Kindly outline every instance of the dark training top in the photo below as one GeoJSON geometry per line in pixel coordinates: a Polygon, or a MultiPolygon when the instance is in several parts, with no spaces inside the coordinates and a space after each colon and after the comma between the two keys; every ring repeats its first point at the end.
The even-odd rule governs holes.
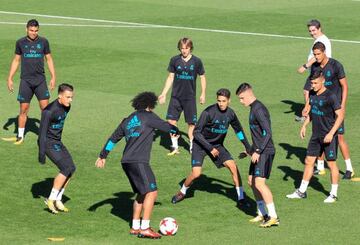
{"type": "Polygon", "coordinates": [[[195,97],[196,95],[196,81],[197,75],[201,75],[205,74],[204,67],[201,60],[197,57],[193,55],[187,62],[183,60],[181,54],[171,58],[168,68],[168,72],[174,73],[174,78],[172,92],[172,97],[175,97],[184,100],[195,97]]]}
{"type": "Polygon", "coordinates": [[[148,164],[150,159],[150,154],[152,146],[154,133],[154,129],[158,129],[162,131],[174,134],[178,134],[178,128],[160,119],[155,113],[144,110],[133,112],[133,113],[123,120],[110,137],[105,145],[99,155],[100,159],[105,159],[118,141],[125,137],[126,143],[121,161],[123,163],[143,163],[148,164]]]}
{"type": "Polygon", "coordinates": [[[252,150],[260,154],[262,153],[269,154],[274,154],[275,150],[272,138],[270,115],[267,109],[259,100],[255,100],[250,106],[251,107],[250,111],[249,120],[250,129],[253,143],[252,150]]]}
{"type": "Polygon", "coordinates": [[[208,151],[211,151],[217,145],[223,145],[224,140],[228,130],[230,124],[238,137],[245,147],[247,152],[250,152],[250,146],[246,138],[242,127],[235,113],[232,109],[228,107],[224,112],[220,110],[217,104],[213,104],[205,109],[201,114],[197,124],[196,125],[194,131],[194,137],[196,141],[208,151]]]}
{"type": "MultiPolygon", "coordinates": [[[[322,73],[325,79],[325,87],[334,93],[337,97],[340,102],[342,101],[342,87],[340,83],[340,79],[342,79],[346,77],[344,69],[342,64],[336,60],[331,58],[330,57],[327,63],[322,69],[322,73]]],[[[319,69],[320,63],[315,62],[311,67],[311,73],[312,75],[313,71],[319,69]]]]}
{"type": "Polygon", "coordinates": [[[310,115],[312,122],[312,131],[313,137],[325,137],[329,132],[334,125],[336,120],[336,116],[335,111],[341,108],[341,105],[335,94],[330,91],[331,90],[326,89],[322,94],[318,95],[315,93],[311,93],[310,96],[311,113],[310,115]]]}
{"type": "Polygon", "coordinates": [[[60,104],[58,100],[55,100],[47,106],[42,112],[40,126],[38,139],[39,151],[39,159],[45,159],[45,155],[46,143],[49,141],[61,141],[61,137],[64,125],[65,120],[67,115],[70,110],[70,106],[66,107],[60,104]]]}
{"type": "Polygon", "coordinates": [[[38,36],[34,41],[30,40],[26,37],[19,39],[16,43],[15,54],[20,55],[21,57],[21,79],[29,81],[42,82],[46,80],[45,76],[44,65],[44,56],[50,53],[50,48],[48,40],[45,38],[38,36]]]}

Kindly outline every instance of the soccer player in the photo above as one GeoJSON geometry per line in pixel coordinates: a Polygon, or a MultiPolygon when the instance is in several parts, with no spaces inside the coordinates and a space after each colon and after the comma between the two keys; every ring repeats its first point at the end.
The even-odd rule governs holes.
{"type": "Polygon", "coordinates": [[[65,120],[70,110],[71,103],[73,98],[73,86],[69,84],[64,83],[58,86],[58,98],[51,103],[42,111],[39,134],[38,140],[39,152],[38,159],[41,164],[45,163],[46,156],[59,168],[60,172],[55,178],[51,192],[48,198],[45,202],[49,209],[53,214],[57,214],[58,211],[67,212],[70,210],[65,207],[61,200],[66,187],[76,169],[71,156],[66,147],[62,143],[61,138],[65,120]]]}
{"type": "Polygon", "coordinates": [[[123,120],[110,137],[101,151],[95,164],[99,168],[104,168],[106,160],[108,155],[118,141],[125,137],[126,144],[121,161],[123,170],[125,171],[133,190],[137,195],[134,201],[132,227],[130,230],[130,235],[136,235],[141,238],[151,238],[156,239],[161,238],[161,235],[153,230],[150,226],[150,220],[154,204],[157,197],[157,186],[155,178],[149,162],[154,133],[154,129],[158,129],[170,133],[174,135],[178,135],[178,128],[160,119],[153,111],[157,103],[157,96],[151,92],[144,92],[137,95],[132,101],[132,105],[136,111],[123,120]],[[140,221],[142,213],[142,220],[140,221]]]}
{"type": "MultiPolygon", "coordinates": [[[[179,120],[181,112],[184,111],[185,120],[188,125],[188,135],[190,142],[190,153],[192,149],[193,133],[197,119],[196,96],[196,79],[198,74],[200,76],[201,84],[200,104],[205,104],[206,84],[206,80],[204,67],[202,61],[192,53],[194,47],[191,39],[185,37],[178,40],[178,49],[181,53],[171,58],[168,68],[169,73],[164,86],[163,90],[158,99],[160,104],[165,103],[167,93],[172,85],[173,86],[166,118],[169,123],[176,126],[178,120],[179,120]]],[[[172,146],[172,151],[167,155],[172,155],[179,154],[178,143],[178,137],[171,136],[172,146]]]]}
{"type": "MultiPolygon", "coordinates": [[[[338,97],[329,89],[325,88],[326,79],[319,69],[313,71],[311,79],[311,84],[314,94],[310,94],[310,107],[311,113],[305,121],[300,131],[300,136],[302,139],[305,137],[307,125],[312,121],[312,135],[308,145],[303,176],[300,187],[293,193],[286,196],[287,198],[294,199],[307,198],[306,192],[309,182],[312,176],[315,160],[324,151],[331,174],[331,189],[330,194],[324,201],[324,203],[334,203],[337,199],[337,195],[339,175],[339,170],[336,163],[338,142],[337,132],[344,118],[344,111],[338,97]]],[[[315,57],[317,57],[318,53],[314,51],[315,57]]]]}
{"type": "Polygon", "coordinates": [[[222,88],[217,91],[217,103],[206,108],[201,114],[194,131],[194,139],[191,162],[192,170],[183,184],[180,190],[172,199],[172,203],[177,203],[184,200],[187,191],[193,181],[201,175],[202,167],[205,156],[208,155],[218,169],[219,168],[225,167],[229,169],[236,189],[238,205],[243,206],[245,202],[241,178],[236,164],[231,155],[224,146],[223,143],[230,125],[234,130],[239,139],[245,147],[248,153],[250,149],[250,146],[246,138],[242,127],[234,111],[229,107],[230,101],[230,90],[222,88]]]}
{"type": "MultiPolygon", "coordinates": [[[[334,59],[327,57],[326,52],[325,46],[322,42],[318,42],[314,44],[313,49],[314,57],[316,58],[316,62],[312,65],[311,70],[311,74],[320,68],[325,78],[325,87],[334,93],[341,104],[341,108],[344,112],[345,116],[346,107],[346,103],[348,95],[348,85],[344,69],[342,64],[338,61],[334,59]]],[[[346,171],[342,179],[351,179],[355,174],[351,162],[349,148],[344,136],[345,132],[344,121],[339,128],[338,133],[338,143],[346,165],[346,171]]],[[[309,109],[304,108],[305,113],[309,113],[309,109]]],[[[312,88],[307,85],[307,89],[309,90],[312,88]]],[[[323,173],[325,170],[323,167],[323,173]]]]}
{"type": "Polygon", "coordinates": [[[247,83],[242,83],[238,88],[236,92],[241,104],[245,106],[250,106],[249,124],[253,143],[251,150],[251,160],[249,170],[248,183],[252,189],[257,203],[258,211],[258,216],[250,220],[250,222],[262,222],[259,227],[270,227],[275,225],[279,225],[279,219],[276,212],[272,192],[266,183],[266,179],[269,179],[273,161],[275,154],[275,149],[272,138],[270,115],[267,109],[254,95],[251,85],[247,83]]]}
{"type": "Polygon", "coordinates": [[[38,36],[39,28],[38,20],[32,19],[27,22],[26,28],[27,36],[16,41],[15,55],[11,64],[7,82],[7,87],[10,92],[14,92],[13,78],[20,63],[21,63],[21,70],[19,90],[17,99],[20,104],[20,111],[18,119],[18,133],[16,137],[2,138],[7,141],[14,141],[17,145],[22,143],[24,139],[24,132],[31,100],[34,94],[35,94],[39,102],[39,105],[42,111],[48,104],[50,96],[46,82],[44,67],[44,58],[46,59],[51,77],[49,85],[50,90],[55,89],[55,80],[56,78],[54,65],[50,50],[49,42],[46,38],[38,36]]]}
{"type": "MultiPolygon", "coordinates": [[[[326,48],[325,50],[327,57],[332,58],[332,52],[331,43],[327,36],[322,32],[321,24],[319,20],[313,19],[308,22],[307,25],[310,35],[314,40],[312,47],[316,42],[320,42],[324,44],[326,48]]],[[[307,61],[307,62],[298,68],[298,72],[301,74],[311,67],[316,61],[315,57],[314,57],[312,48],[311,46],[307,61]]],[[[324,158],[324,154],[317,159],[316,169],[314,172],[315,175],[325,175],[324,158]]],[[[309,82],[309,77],[308,77],[305,84],[303,91],[305,104],[307,103],[309,96],[309,82]]],[[[298,117],[298,115],[295,119],[297,121],[304,122],[306,118],[305,116],[298,117]]]]}

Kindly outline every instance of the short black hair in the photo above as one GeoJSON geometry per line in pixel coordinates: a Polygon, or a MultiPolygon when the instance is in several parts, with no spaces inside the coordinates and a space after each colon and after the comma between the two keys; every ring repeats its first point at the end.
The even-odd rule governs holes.
{"type": "Polygon", "coordinates": [[[320,52],[325,52],[326,47],[325,46],[322,42],[317,42],[313,45],[312,49],[313,51],[316,50],[316,49],[322,51],[320,52]]]}
{"type": "Polygon", "coordinates": [[[321,27],[321,24],[319,20],[315,19],[313,19],[309,21],[308,20],[307,27],[314,26],[318,29],[322,28],[321,27]]]}
{"type": "Polygon", "coordinates": [[[310,81],[311,81],[323,76],[322,69],[321,67],[316,67],[311,73],[309,77],[310,81]]]}
{"type": "Polygon", "coordinates": [[[138,94],[131,100],[132,104],[132,107],[136,110],[143,110],[147,108],[153,109],[156,107],[157,103],[157,96],[152,92],[143,92],[138,94]]]}
{"type": "Polygon", "coordinates": [[[59,85],[58,88],[58,94],[59,94],[65,91],[71,91],[71,93],[74,89],[73,86],[67,83],[63,83],[59,85]]]}
{"type": "Polygon", "coordinates": [[[218,98],[218,96],[223,96],[229,99],[230,99],[231,93],[228,89],[224,88],[222,88],[218,90],[216,94],[218,98]]]}
{"type": "Polygon", "coordinates": [[[236,91],[236,95],[238,95],[243,92],[249,89],[252,89],[252,87],[249,83],[243,82],[245,83],[240,84],[237,90],[236,91]]]}
{"type": "Polygon", "coordinates": [[[39,23],[36,19],[32,19],[28,21],[26,26],[27,28],[32,27],[39,27],[39,23]]]}

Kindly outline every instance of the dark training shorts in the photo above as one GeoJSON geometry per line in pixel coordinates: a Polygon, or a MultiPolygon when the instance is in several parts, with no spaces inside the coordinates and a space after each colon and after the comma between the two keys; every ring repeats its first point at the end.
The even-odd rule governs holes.
{"type": "Polygon", "coordinates": [[[308,77],[304,85],[303,90],[310,91],[312,89],[311,82],[309,78],[310,77],[308,77]]]}
{"type": "Polygon", "coordinates": [[[310,141],[309,142],[306,155],[316,157],[321,156],[322,152],[325,152],[325,156],[327,161],[334,161],[337,159],[338,139],[337,135],[335,135],[332,141],[328,144],[323,143],[324,138],[316,137],[311,137],[310,141]]]}
{"type": "Polygon", "coordinates": [[[122,167],[126,174],[128,178],[134,193],[137,193],[143,195],[147,193],[152,192],[157,190],[157,186],[154,174],[149,164],[135,163],[122,163],[122,167]]]}
{"type": "Polygon", "coordinates": [[[255,177],[259,177],[269,179],[272,167],[272,165],[275,154],[260,154],[260,156],[259,161],[255,164],[251,162],[250,161],[249,174],[255,177]]]}
{"type": "Polygon", "coordinates": [[[171,97],[168,108],[166,119],[174,120],[178,121],[180,117],[182,111],[184,111],[184,114],[185,122],[189,124],[195,124],[197,121],[197,116],[196,99],[194,98],[192,99],[182,100],[175,97],[171,97]]]}
{"type": "Polygon", "coordinates": [[[203,164],[204,159],[206,155],[209,156],[217,168],[221,168],[224,167],[224,163],[229,160],[233,160],[232,156],[231,155],[224,146],[220,145],[213,146],[219,151],[220,155],[216,158],[214,158],[212,154],[204,148],[199,145],[196,141],[193,141],[192,155],[191,162],[192,167],[201,167],[203,164]]]}
{"type": "Polygon", "coordinates": [[[339,133],[337,134],[344,135],[345,133],[345,126],[344,121],[343,121],[340,126],[337,132],[339,133]]]}
{"type": "Polygon", "coordinates": [[[36,82],[24,80],[21,80],[19,87],[19,91],[17,99],[20,103],[30,103],[31,100],[34,94],[35,94],[38,100],[46,100],[50,98],[50,94],[47,86],[46,81],[40,82],[36,82]]]}
{"type": "Polygon", "coordinates": [[[53,142],[48,142],[46,146],[46,154],[51,161],[59,168],[61,174],[62,174],[67,177],[71,176],[75,171],[76,169],[74,163],[70,154],[64,145],[59,141],[51,141],[53,142]]]}

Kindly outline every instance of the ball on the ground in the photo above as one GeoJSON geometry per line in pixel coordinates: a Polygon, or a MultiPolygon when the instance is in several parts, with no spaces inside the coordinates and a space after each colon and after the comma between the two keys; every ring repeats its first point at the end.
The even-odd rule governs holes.
{"type": "Polygon", "coordinates": [[[163,218],[160,222],[159,228],[161,233],[166,236],[170,236],[175,235],[178,229],[178,225],[176,220],[175,219],[170,217],[163,218]]]}

